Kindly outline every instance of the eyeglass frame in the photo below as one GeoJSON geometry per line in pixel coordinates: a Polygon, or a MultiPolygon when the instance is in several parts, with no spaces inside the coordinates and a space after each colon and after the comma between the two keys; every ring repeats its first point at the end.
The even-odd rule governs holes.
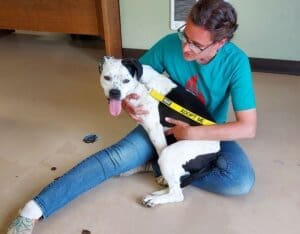
{"type": "Polygon", "coordinates": [[[190,40],[185,33],[184,29],[186,26],[186,24],[184,24],[177,29],[177,33],[179,38],[182,43],[186,43],[193,52],[199,54],[201,53],[216,43],[216,41],[214,41],[210,44],[207,46],[203,48],[201,48],[198,46],[192,41],[190,41],[190,40]]]}

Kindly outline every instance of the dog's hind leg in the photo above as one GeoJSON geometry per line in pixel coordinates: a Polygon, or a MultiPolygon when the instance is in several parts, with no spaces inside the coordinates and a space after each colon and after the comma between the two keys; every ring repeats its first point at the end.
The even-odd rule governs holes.
{"type": "Polygon", "coordinates": [[[168,185],[168,184],[165,178],[161,175],[162,176],[159,176],[155,178],[157,183],[158,184],[162,186],[167,187],[168,185]]]}
{"type": "Polygon", "coordinates": [[[181,181],[180,180],[181,176],[186,173],[181,164],[177,163],[174,163],[176,157],[180,157],[182,155],[176,155],[176,152],[171,145],[164,149],[161,154],[158,162],[163,176],[167,180],[169,188],[164,190],[159,191],[147,196],[143,199],[143,204],[148,207],[153,207],[159,204],[162,204],[176,202],[180,202],[184,200],[184,197],[180,185],[181,181]]]}

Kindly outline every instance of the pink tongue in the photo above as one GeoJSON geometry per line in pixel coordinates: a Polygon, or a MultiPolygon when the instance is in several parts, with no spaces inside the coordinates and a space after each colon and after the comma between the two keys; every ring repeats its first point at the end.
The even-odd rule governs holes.
{"type": "Polygon", "coordinates": [[[109,103],[109,108],[110,114],[114,116],[118,116],[121,112],[121,101],[119,100],[110,100],[109,103]]]}

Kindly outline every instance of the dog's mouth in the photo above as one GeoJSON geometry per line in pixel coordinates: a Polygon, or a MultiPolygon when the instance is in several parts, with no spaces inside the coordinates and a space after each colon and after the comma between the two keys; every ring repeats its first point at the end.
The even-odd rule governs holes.
{"type": "Polygon", "coordinates": [[[112,116],[117,116],[121,113],[122,107],[122,101],[117,99],[110,99],[108,100],[109,104],[109,111],[112,116]]]}
{"type": "Polygon", "coordinates": [[[114,88],[109,90],[109,96],[108,100],[109,102],[109,110],[110,114],[114,116],[118,116],[121,112],[122,106],[121,97],[121,93],[119,89],[114,88]]]}

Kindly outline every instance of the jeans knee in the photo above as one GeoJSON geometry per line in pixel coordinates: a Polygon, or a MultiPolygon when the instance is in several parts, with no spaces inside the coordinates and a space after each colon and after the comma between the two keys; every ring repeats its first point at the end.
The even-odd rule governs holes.
{"type": "Polygon", "coordinates": [[[226,191],[225,192],[226,195],[230,195],[234,196],[245,195],[251,192],[252,188],[254,187],[255,181],[255,176],[254,172],[250,172],[248,176],[245,176],[238,181],[235,186],[233,186],[226,191]]]}
{"type": "Polygon", "coordinates": [[[254,183],[252,182],[247,182],[249,183],[245,183],[241,185],[236,189],[235,194],[232,195],[245,195],[249,193],[250,193],[250,192],[252,189],[254,185],[254,183]]]}

